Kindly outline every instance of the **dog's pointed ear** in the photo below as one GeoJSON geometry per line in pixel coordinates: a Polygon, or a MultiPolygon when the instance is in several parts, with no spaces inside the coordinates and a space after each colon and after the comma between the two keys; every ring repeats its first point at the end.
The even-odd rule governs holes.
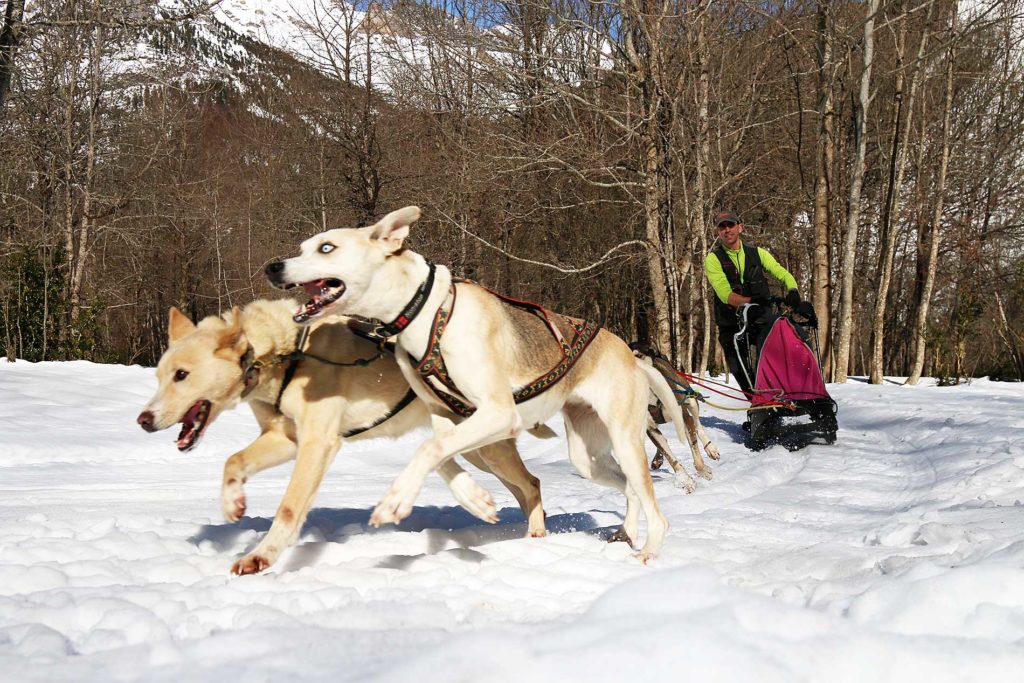
{"type": "Polygon", "coordinates": [[[409,206],[388,214],[372,227],[374,227],[370,237],[383,243],[388,253],[395,253],[402,248],[403,242],[409,233],[409,226],[419,218],[421,214],[419,207],[409,206]]]}
{"type": "Polygon", "coordinates": [[[173,343],[195,330],[196,328],[195,324],[177,308],[172,306],[169,312],[168,335],[169,339],[169,343],[173,343]]]}
{"type": "Polygon", "coordinates": [[[218,350],[225,350],[233,356],[241,357],[247,350],[248,342],[243,334],[241,312],[238,306],[234,306],[229,313],[225,316],[226,326],[224,330],[220,332],[218,343],[218,350]]]}

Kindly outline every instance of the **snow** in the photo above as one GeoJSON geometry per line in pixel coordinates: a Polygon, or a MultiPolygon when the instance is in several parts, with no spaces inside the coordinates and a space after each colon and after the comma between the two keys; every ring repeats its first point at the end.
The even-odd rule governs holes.
{"type": "Polygon", "coordinates": [[[541,479],[550,536],[524,539],[525,524],[511,496],[490,475],[474,474],[496,497],[502,521],[489,527],[456,507],[439,477],[431,477],[411,517],[399,527],[368,528],[368,512],[425,434],[345,445],[326,478],[298,545],[264,575],[232,578],[227,570],[268,528],[291,470],[286,466],[259,474],[247,484],[249,516],[232,525],[218,517],[222,461],[257,435],[246,407],[220,417],[197,450],[183,455],[174,448],[175,430],[147,435],[133,421],[156,387],[153,369],[74,362],[36,363],[0,363],[0,648],[4,681],[220,681],[228,677],[249,680],[415,681],[618,681],[743,680],[914,681],[1019,680],[1024,660],[1024,385],[978,380],[956,387],[850,384],[829,386],[840,407],[840,441],[791,453],[778,446],[756,454],[741,447],[740,414],[710,407],[703,421],[724,454],[713,479],[686,496],[666,471],[655,473],[655,488],[670,525],[663,554],[648,567],[634,561],[626,545],[601,539],[621,522],[622,496],[574,475],[561,441],[519,440],[526,465],[541,479]]]}
{"type": "Polygon", "coordinates": [[[356,9],[354,5],[342,0],[224,0],[214,8],[213,15],[218,22],[241,34],[290,54],[332,77],[345,79],[343,64],[346,48],[352,52],[351,72],[347,75],[357,85],[365,84],[367,53],[374,69],[373,86],[389,92],[395,64],[419,64],[421,60],[416,57],[417,41],[365,31],[363,27],[367,12],[356,9]]]}

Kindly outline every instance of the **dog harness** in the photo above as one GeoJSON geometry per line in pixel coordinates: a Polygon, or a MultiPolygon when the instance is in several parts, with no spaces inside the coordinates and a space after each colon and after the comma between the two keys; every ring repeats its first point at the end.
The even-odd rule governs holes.
{"type": "Polygon", "coordinates": [[[284,376],[274,404],[275,410],[279,410],[281,399],[285,390],[293,378],[298,366],[298,361],[303,355],[302,351],[309,333],[309,328],[301,328],[296,337],[295,350],[288,354],[278,354],[268,361],[255,357],[254,350],[250,344],[240,360],[243,374],[243,390],[240,397],[244,399],[259,384],[261,377],[261,372],[264,367],[272,367],[287,362],[284,376]]]}
{"type": "MultiPolygon", "coordinates": [[[[348,328],[359,337],[369,340],[376,341],[378,345],[377,353],[369,358],[360,358],[350,362],[335,361],[303,351],[311,328],[303,327],[298,333],[295,345],[295,350],[290,353],[276,355],[270,362],[254,358],[254,351],[250,345],[241,359],[244,387],[241,396],[245,397],[258,385],[262,368],[288,362],[274,405],[275,411],[280,411],[280,405],[284,392],[294,377],[301,359],[308,358],[326,364],[342,367],[365,367],[380,358],[385,350],[394,354],[395,346],[378,337],[372,337],[350,323],[348,328]]],[[[416,398],[415,392],[410,388],[398,403],[370,424],[344,432],[341,436],[346,439],[379,426],[399,413],[416,398]]]]}
{"type": "Polygon", "coordinates": [[[456,414],[465,418],[477,411],[458,390],[448,373],[441,350],[440,342],[456,302],[456,283],[467,283],[481,287],[505,303],[532,313],[541,318],[561,347],[562,359],[545,374],[513,392],[514,402],[518,404],[538,396],[552,387],[565,376],[596,336],[601,327],[590,322],[561,316],[573,329],[572,341],[567,342],[558,328],[552,321],[547,310],[535,303],[516,299],[500,294],[469,280],[453,279],[447,297],[435,313],[425,354],[419,363],[410,355],[418,372],[437,397],[456,414]]]}

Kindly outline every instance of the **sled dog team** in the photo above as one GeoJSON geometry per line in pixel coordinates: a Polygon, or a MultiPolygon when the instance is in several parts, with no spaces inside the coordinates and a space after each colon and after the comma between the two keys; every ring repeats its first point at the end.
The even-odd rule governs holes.
{"type": "MultiPolygon", "coordinates": [[[[398,435],[429,424],[433,435],[420,445],[371,513],[370,524],[397,523],[409,515],[427,476],[437,470],[460,505],[483,521],[497,522],[495,501],[452,456],[461,455],[475,467],[495,475],[513,494],[527,519],[529,536],[546,534],[539,482],[522,464],[515,439],[524,429],[542,438],[555,436],[544,424],[559,411],[565,424],[569,459],[582,476],[621,491],[627,500],[624,521],[612,539],[638,543],[641,513],[646,523],[646,538],[636,557],[645,562],[659,552],[668,526],[654,494],[644,443],[646,432],[667,452],[648,411],[649,401],[658,400],[681,438],[689,444],[697,474],[712,478],[699,447],[715,461],[720,456],[699,423],[695,399],[679,400],[650,357],[598,326],[502,296],[475,283],[454,278],[449,270],[402,246],[421,210],[406,206],[366,228],[329,230],[302,242],[299,256],[267,265],[269,282],[279,289],[302,288],[311,299],[296,312],[293,300],[258,301],[194,324],[174,307],[170,311],[168,348],[157,365],[158,390],[137,419],[148,432],[181,424],[178,450],[191,450],[220,413],[246,401],[260,423],[261,435],[225,462],[221,491],[222,512],[228,521],[236,521],[246,512],[245,482],[257,472],[295,459],[294,470],[268,533],[231,568],[234,574],[258,573],[271,565],[297,538],[326,470],[344,441],[398,435]]],[[[677,461],[668,457],[687,491],[695,484],[677,461]]]]}

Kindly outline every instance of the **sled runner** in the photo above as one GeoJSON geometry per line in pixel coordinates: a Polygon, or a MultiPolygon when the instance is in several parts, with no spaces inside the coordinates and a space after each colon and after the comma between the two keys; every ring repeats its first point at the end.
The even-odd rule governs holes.
{"type": "Polygon", "coordinates": [[[835,443],[838,426],[836,402],[827,393],[820,367],[820,353],[817,336],[817,321],[813,316],[797,322],[793,312],[779,314],[773,310],[782,300],[772,299],[773,308],[752,304],[742,305],[738,313],[741,325],[734,341],[742,366],[752,387],[751,407],[747,412],[750,426],[747,447],[756,451],[778,442],[790,450],[797,450],[820,438],[827,444],[835,443]]]}

